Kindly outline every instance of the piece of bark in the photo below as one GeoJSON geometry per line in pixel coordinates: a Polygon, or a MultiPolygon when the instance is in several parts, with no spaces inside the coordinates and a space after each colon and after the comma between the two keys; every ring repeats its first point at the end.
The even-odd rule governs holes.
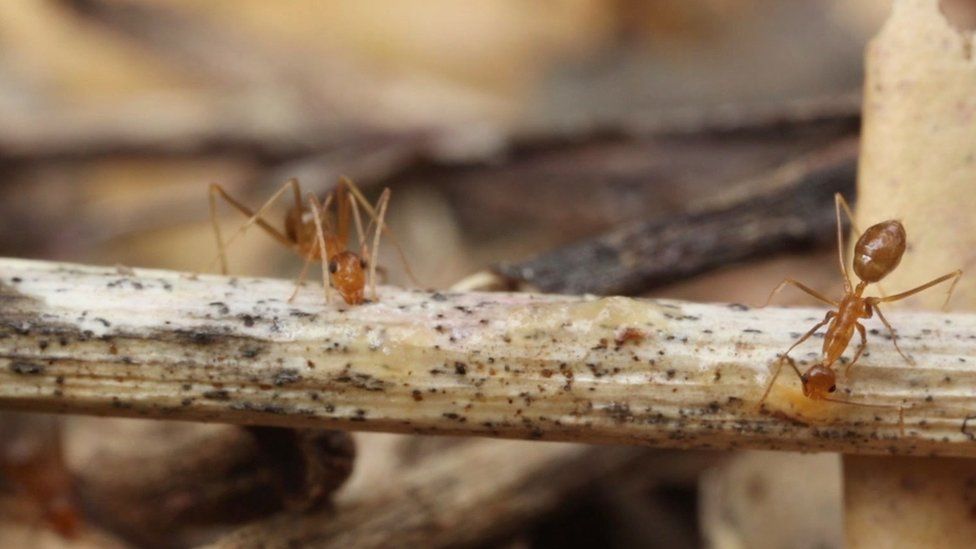
{"type": "Polygon", "coordinates": [[[829,241],[834,237],[834,193],[851,194],[856,167],[856,142],[849,141],[828,148],[786,165],[735,195],[712,199],[721,205],[711,209],[627,224],[604,234],[544,254],[522,263],[497,265],[496,270],[519,288],[570,294],[638,294],[658,285],[681,280],[719,266],[777,252],[829,241]]]}
{"type": "MultiPolygon", "coordinates": [[[[976,195],[973,191],[976,175],[976,77],[968,19],[957,20],[956,2],[932,0],[897,0],[887,23],[868,48],[864,131],[857,217],[861,228],[888,218],[900,219],[906,228],[908,248],[898,268],[883,281],[886,292],[900,292],[957,269],[965,270],[950,304],[953,309],[976,309],[976,277],[972,276],[976,255],[976,195]]],[[[970,547],[976,537],[976,462],[941,458],[915,459],[875,459],[845,455],[845,534],[848,547],[970,547]]],[[[891,307],[941,307],[948,286],[934,288],[891,307]]],[[[974,372],[972,357],[960,357],[960,370],[974,372]]],[[[974,385],[970,383],[962,392],[972,395],[974,385]]],[[[969,416],[968,424],[976,426],[976,416],[969,416]]]]}
{"type": "Polygon", "coordinates": [[[90,457],[77,474],[86,509],[102,524],[141,546],[178,547],[209,538],[216,529],[264,517],[288,508],[306,509],[321,506],[351,473],[355,450],[349,434],[336,431],[294,430],[269,427],[240,428],[231,426],[217,426],[178,430],[162,425],[157,429],[149,428],[136,438],[130,435],[127,446],[102,449],[90,457]]]}
{"type": "Polygon", "coordinates": [[[761,411],[757,405],[778,354],[824,312],[816,309],[752,309],[739,305],[705,305],[673,301],[493,293],[443,294],[381,287],[379,302],[355,307],[325,303],[321,289],[305,288],[293,304],[285,302],[293,287],[289,281],[200,276],[161,271],[116,269],[8,259],[0,261],[0,408],[219,422],[418,433],[458,434],[690,448],[754,448],[965,456],[976,456],[970,417],[976,414],[976,398],[965,390],[976,381],[976,372],[965,364],[976,350],[976,315],[896,314],[890,319],[901,331],[902,347],[919,362],[907,376],[896,350],[879,336],[871,338],[871,353],[841,385],[845,398],[892,407],[888,410],[816,402],[801,396],[797,381],[786,370],[761,411]],[[904,406],[904,430],[899,417],[899,406],[904,406]]]}
{"type": "Polygon", "coordinates": [[[632,475],[639,471],[648,471],[642,476],[665,476],[676,467],[699,470],[712,461],[707,455],[657,454],[626,447],[608,448],[566,444],[486,441],[477,441],[428,458],[389,479],[388,483],[372,496],[346,508],[310,516],[287,514],[248,526],[222,539],[211,547],[291,547],[296,546],[335,547],[463,547],[504,540],[537,517],[555,508],[587,487],[600,483],[609,476],[632,475]]]}

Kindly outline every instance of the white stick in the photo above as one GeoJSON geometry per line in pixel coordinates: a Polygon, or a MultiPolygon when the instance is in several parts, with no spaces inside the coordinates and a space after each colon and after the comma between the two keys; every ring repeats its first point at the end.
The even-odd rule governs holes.
{"type": "MultiPolygon", "coordinates": [[[[824,312],[812,309],[749,309],[742,306],[671,301],[494,293],[441,294],[381,287],[379,302],[359,306],[327,305],[318,293],[306,292],[289,305],[289,281],[201,276],[137,269],[131,274],[114,269],[0,258],[0,404],[2,408],[202,421],[652,445],[664,447],[797,449],[851,452],[976,456],[976,314],[892,313],[905,349],[919,364],[908,367],[885,338],[869,333],[869,351],[840,385],[837,396],[866,403],[905,407],[905,435],[900,434],[898,411],[814,402],[802,396],[796,376],[781,376],[761,413],[756,406],[777,356],[824,312]]],[[[793,351],[800,361],[819,351],[817,341],[793,351]]]]}

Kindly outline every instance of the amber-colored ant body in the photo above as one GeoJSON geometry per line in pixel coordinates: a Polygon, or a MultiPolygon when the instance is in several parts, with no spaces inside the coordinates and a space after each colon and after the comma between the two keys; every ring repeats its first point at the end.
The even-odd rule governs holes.
{"type": "Polygon", "coordinates": [[[866,330],[859,320],[870,318],[876,313],[889,332],[896,350],[909,364],[914,362],[898,346],[896,333],[880,309],[879,304],[901,300],[948,280],[953,280],[946,297],[946,304],[962,272],[958,270],[936,278],[915,288],[890,296],[864,297],[863,293],[869,284],[877,284],[898,266],[906,249],[906,231],[899,220],[887,220],[873,225],[861,234],[854,247],[853,269],[860,282],[853,287],[844,259],[842,228],[840,211],[842,207],[853,224],[853,215],[844,198],[839,193],[835,195],[839,265],[844,278],[845,293],[839,302],[828,298],[792,278],[786,279],[771,292],[767,303],[788,284],[837,309],[827,312],[824,318],[801,337],[784,353],[760,400],[761,407],[782,369],[783,361],[789,363],[801,380],[804,395],[809,398],[865,406],[871,405],[850,402],[829,397],[836,389],[836,373],[833,368],[847,348],[856,330],[860,337],[860,343],[853,358],[847,365],[847,373],[858,360],[867,346],[866,330]],[[822,348],[822,360],[802,373],[788,353],[809,338],[824,325],[828,325],[822,348]]]}
{"type": "MultiPolygon", "coordinates": [[[[295,289],[289,300],[293,300],[305,279],[312,261],[321,261],[323,285],[327,301],[331,302],[330,286],[335,288],[346,303],[352,305],[362,304],[365,300],[365,287],[368,281],[372,298],[377,299],[375,279],[377,268],[376,261],[381,233],[390,233],[384,222],[390,194],[389,188],[383,191],[375,207],[368,202],[353,182],[343,177],[322,204],[315,195],[310,193],[303,199],[299,182],[292,177],[257,210],[253,211],[233,197],[217,184],[210,185],[210,212],[217,243],[222,274],[228,273],[226,251],[228,246],[250,226],[256,224],[273,238],[303,259],[304,264],[295,289]],[[217,214],[217,196],[250,218],[225,242],[222,237],[217,214]],[[285,216],[283,233],[271,225],[262,217],[290,187],[294,201],[285,216]],[[369,228],[364,232],[359,210],[361,206],[371,218],[370,227],[374,227],[371,246],[367,244],[366,235],[369,228]],[[351,219],[355,224],[360,246],[359,253],[347,248],[351,219]],[[335,212],[329,209],[334,204],[335,212]]],[[[402,251],[394,241],[409,276],[413,277],[402,251]]]]}

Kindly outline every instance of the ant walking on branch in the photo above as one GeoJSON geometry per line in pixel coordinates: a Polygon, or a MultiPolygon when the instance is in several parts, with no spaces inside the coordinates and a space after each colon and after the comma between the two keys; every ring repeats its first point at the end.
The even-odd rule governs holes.
{"type": "Polygon", "coordinates": [[[863,293],[869,284],[877,284],[898,266],[906,249],[906,231],[899,220],[888,220],[872,225],[859,238],[854,247],[853,270],[860,282],[853,286],[845,263],[840,209],[844,209],[848,218],[854,223],[851,211],[843,196],[838,193],[835,197],[839,267],[844,278],[844,294],[839,302],[827,297],[791,278],[787,278],[770,293],[766,306],[786,285],[791,285],[836,309],[828,311],[825,317],[794,343],[780,358],[776,371],[770,380],[759,403],[761,408],[782,369],[783,362],[787,362],[800,378],[804,396],[814,400],[821,400],[868,406],[874,405],[855,403],[829,397],[836,389],[836,373],[833,368],[849,345],[856,329],[861,341],[852,359],[846,366],[845,374],[849,372],[865,350],[867,343],[866,330],[859,320],[870,318],[876,313],[889,332],[896,350],[910,365],[915,363],[899,348],[895,331],[883,314],[879,305],[900,300],[952,279],[943,308],[947,303],[963,271],[957,270],[906,291],[889,296],[864,297],[863,293]],[[827,326],[822,349],[822,359],[802,373],[788,354],[826,324],[827,326]]]}
{"type": "Polygon", "coordinates": [[[257,210],[253,211],[229,194],[218,184],[210,184],[210,213],[217,244],[222,275],[228,273],[226,249],[252,225],[256,225],[305,261],[289,303],[294,299],[305,280],[311,263],[316,260],[321,261],[323,285],[327,302],[331,302],[330,287],[335,289],[347,304],[357,305],[365,302],[365,286],[369,282],[371,298],[375,301],[378,297],[376,289],[377,255],[381,234],[387,234],[397,249],[408,276],[413,277],[403,252],[384,222],[391,191],[385,188],[375,206],[371,205],[352,181],[342,177],[336,187],[321,204],[313,193],[306,194],[304,202],[299,180],[291,178],[257,210]],[[222,237],[217,214],[217,200],[218,196],[249,218],[226,242],[222,237]],[[267,222],[263,217],[276,201],[291,188],[293,203],[284,217],[284,233],[267,222]],[[359,252],[348,249],[350,222],[354,223],[359,242],[359,252]],[[370,219],[369,226],[364,231],[360,207],[366,212],[370,219]],[[373,228],[372,238],[366,237],[373,228]]]}

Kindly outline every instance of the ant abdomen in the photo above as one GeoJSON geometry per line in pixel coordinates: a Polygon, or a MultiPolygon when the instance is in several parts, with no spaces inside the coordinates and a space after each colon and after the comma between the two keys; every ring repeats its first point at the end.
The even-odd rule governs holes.
{"type": "Polygon", "coordinates": [[[902,224],[896,220],[888,220],[869,227],[858,240],[855,246],[853,262],[853,268],[858,278],[867,283],[876,283],[893,271],[899,264],[904,253],[906,245],[906,232],[902,224]]]}

